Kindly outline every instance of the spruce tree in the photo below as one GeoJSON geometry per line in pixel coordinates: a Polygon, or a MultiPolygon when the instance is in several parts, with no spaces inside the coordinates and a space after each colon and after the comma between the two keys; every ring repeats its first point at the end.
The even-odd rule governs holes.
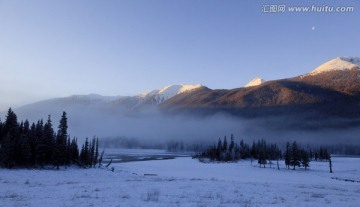
{"type": "Polygon", "coordinates": [[[83,166],[85,166],[85,164],[84,164],[86,160],[86,156],[85,158],[86,154],[85,149],[85,145],[83,144],[81,149],[80,152],[79,158],[80,160],[79,164],[83,166]]]}
{"type": "Polygon", "coordinates": [[[28,135],[30,131],[30,124],[28,120],[26,119],[23,126],[23,134],[28,135]]]}
{"type": "Polygon", "coordinates": [[[37,142],[37,151],[38,161],[37,163],[41,165],[45,165],[52,164],[55,144],[55,135],[52,126],[51,116],[49,115],[47,121],[43,127],[42,124],[42,120],[39,124],[39,131],[41,127],[43,132],[39,133],[39,137],[40,136],[37,142]]]}
{"type": "Polygon", "coordinates": [[[306,171],[309,166],[310,158],[309,153],[305,150],[302,149],[300,152],[301,152],[301,163],[304,168],[305,166],[305,169],[306,171]]]}
{"type": "Polygon", "coordinates": [[[37,143],[39,140],[40,140],[43,135],[43,128],[44,126],[43,121],[42,119],[38,121],[36,125],[35,134],[37,143]]]}
{"type": "Polygon", "coordinates": [[[277,164],[277,169],[280,170],[279,163],[279,159],[280,161],[282,154],[282,152],[278,147],[277,152],[276,158],[277,164]]]}
{"type": "Polygon", "coordinates": [[[230,138],[231,140],[230,139],[229,152],[231,152],[233,150],[235,145],[234,140],[234,136],[232,133],[230,138]]]}
{"type": "Polygon", "coordinates": [[[94,163],[93,167],[95,167],[98,162],[99,155],[99,151],[98,146],[99,148],[98,137],[96,140],[95,155],[94,163]]]}
{"type": "Polygon", "coordinates": [[[1,145],[3,138],[3,124],[0,118],[0,145],[1,145]]]}
{"type": "Polygon", "coordinates": [[[244,142],[241,138],[240,143],[239,151],[240,157],[241,159],[245,159],[244,152],[244,142]]]}
{"type": "Polygon", "coordinates": [[[328,158],[329,164],[330,173],[333,173],[332,166],[332,162],[330,154],[329,155],[329,160],[328,158]]]}
{"type": "Polygon", "coordinates": [[[80,159],[81,163],[84,167],[88,167],[89,165],[89,145],[88,138],[86,138],[85,142],[82,147],[80,155],[80,159]]]}
{"type": "Polygon", "coordinates": [[[241,160],[242,159],[246,159],[250,157],[253,158],[255,153],[257,152],[252,152],[253,150],[257,151],[253,148],[255,146],[253,145],[250,151],[250,146],[247,144],[243,142],[245,141],[241,140],[240,143],[239,151],[240,155],[241,160]]]}
{"type": "Polygon", "coordinates": [[[69,164],[67,163],[66,162],[67,152],[66,148],[67,144],[67,136],[68,138],[67,130],[68,126],[67,123],[67,119],[66,112],[64,111],[60,120],[60,125],[59,123],[58,131],[56,139],[56,146],[54,162],[55,166],[59,169],[59,166],[62,165],[69,164]]]}
{"type": "Polygon", "coordinates": [[[17,121],[17,117],[15,113],[13,112],[11,108],[9,108],[3,128],[3,132],[5,136],[5,140],[2,141],[1,146],[0,154],[1,164],[2,166],[10,168],[16,166],[17,162],[19,162],[20,158],[19,153],[20,155],[21,151],[19,144],[19,125],[17,121]]]}
{"type": "Polygon", "coordinates": [[[58,129],[58,136],[63,138],[64,140],[66,139],[68,135],[67,131],[68,127],[67,120],[67,115],[65,111],[64,111],[60,120],[60,123],[58,129]]]}
{"type": "Polygon", "coordinates": [[[87,167],[89,164],[89,159],[90,155],[89,151],[90,153],[89,146],[89,142],[87,137],[85,143],[84,148],[84,153],[85,151],[84,159],[84,163],[87,167]]]}
{"type": "Polygon", "coordinates": [[[93,159],[92,152],[92,147],[93,149],[92,145],[92,141],[89,141],[88,156],[88,166],[92,166],[93,159]]]}
{"type": "Polygon", "coordinates": [[[287,142],[286,147],[284,158],[285,160],[285,164],[288,169],[289,169],[291,158],[291,149],[290,144],[291,143],[287,142]]]}
{"type": "Polygon", "coordinates": [[[66,163],[67,165],[71,164],[71,143],[69,135],[67,139],[66,150],[66,163]]]}
{"type": "Polygon", "coordinates": [[[268,156],[270,157],[268,157],[270,165],[270,169],[271,168],[272,162],[272,160],[278,160],[278,148],[276,144],[270,144],[270,147],[268,149],[268,156]]]}
{"type": "MultiPolygon", "coordinates": [[[[41,146],[42,145],[43,131],[44,126],[43,121],[41,118],[40,120],[38,120],[35,126],[34,137],[33,139],[35,148],[35,164],[43,166],[44,164],[43,160],[44,156],[43,155],[39,150],[41,151],[42,150],[41,147],[39,147],[39,145],[41,146]]],[[[31,144],[30,145],[31,147],[31,144]]]]}
{"type": "Polygon", "coordinates": [[[18,136],[19,134],[19,128],[17,120],[17,116],[16,115],[12,110],[13,109],[9,108],[6,118],[4,126],[4,132],[5,134],[9,134],[13,138],[18,136]]]}
{"type": "Polygon", "coordinates": [[[266,166],[268,157],[267,155],[267,145],[265,141],[266,140],[262,140],[258,142],[259,147],[258,148],[259,152],[258,150],[258,163],[260,166],[260,168],[262,164],[263,165],[265,169],[265,164],[266,166]]]}
{"type": "Polygon", "coordinates": [[[294,141],[291,148],[291,152],[290,165],[293,166],[293,169],[294,171],[296,166],[300,167],[300,155],[298,146],[296,142],[297,141],[294,141]]]}
{"type": "Polygon", "coordinates": [[[227,142],[226,135],[224,138],[222,150],[224,152],[228,151],[227,150],[227,146],[228,148],[227,142]]]}
{"type": "Polygon", "coordinates": [[[19,134],[23,134],[24,124],[24,123],[22,120],[21,123],[20,123],[18,131],[19,131],[19,134]]]}
{"type": "Polygon", "coordinates": [[[95,137],[94,137],[91,144],[90,157],[90,167],[92,167],[94,165],[95,161],[95,149],[96,141],[95,137]]]}
{"type": "Polygon", "coordinates": [[[311,148],[309,148],[309,159],[312,160],[314,159],[314,154],[311,148]]]}
{"type": "Polygon", "coordinates": [[[251,159],[251,164],[252,166],[253,159],[257,159],[258,158],[257,155],[257,147],[255,141],[253,141],[253,142],[250,153],[251,159]]]}
{"type": "Polygon", "coordinates": [[[29,133],[28,134],[29,143],[31,151],[32,157],[32,165],[36,165],[36,146],[37,148],[36,143],[37,145],[36,136],[36,127],[35,123],[32,123],[30,129],[29,133]]]}
{"type": "Polygon", "coordinates": [[[228,154],[227,156],[229,161],[233,161],[235,157],[234,148],[235,147],[234,136],[235,135],[231,134],[230,140],[229,151],[228,149],[228,154]]]}
{"type": "Polygon", "coordinates": [[[75,138],[73,138],[70,145],[70,161],[73,165],[74,164],[79,162],[79,151],[77,143],[77,139],[75,138]]]}
{"type": "Polygon", "coordinates": [[[318,161],[319,157],[319,152],[316,150],[315,149],[314,155],[315,161],[318,161]]]}
{"type": "Polygon", "coordinates": [[[216,152],[216,159],[220,161],[221,159],[222,149],[223,145],[222,147],[222,142],[220,138],[219,136],[219,138],[216,152]]]}
{"type": "Polygon", "coordinates": [[[235,143],[234,152],[234,160],[239,160],[241,158],[240,155],[240,149],[237,143],[235,143]]]}
{"type": "Polygon", "coordinates": [[[324,152],[324,159],[327,161],[329,161],[330,157],[330,154],[326,148],[325,147],[323,154],[324,152]]]}

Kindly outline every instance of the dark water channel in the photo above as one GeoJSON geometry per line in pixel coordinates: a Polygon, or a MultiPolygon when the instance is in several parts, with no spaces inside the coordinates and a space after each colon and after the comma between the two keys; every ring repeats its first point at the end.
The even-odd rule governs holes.
{"type": "Polygon", "coordinates": [[[105,152],[103,160],[104,163],[109,163],[112,159],[112,163],[116,163],[133,162],[140,161],[161,160],[165,160],[174,159],[177,157],[187,157],[191,156],[191,153],[167,152],[164,150],[142,149],[105,149],[105,152]]]}

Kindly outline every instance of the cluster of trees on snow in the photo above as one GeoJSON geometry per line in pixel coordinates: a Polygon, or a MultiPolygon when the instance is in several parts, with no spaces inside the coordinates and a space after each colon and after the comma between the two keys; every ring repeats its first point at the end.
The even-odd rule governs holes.
{"type": "Polygon", "coordinates": [[[226,135],[223,140],[219,139],[217,145],[214,144],[204,151],[194,157],[199,159],[206,158],[210,159],[210,161],[221,161],[219,162],[237,161],[241,159],[251,159],[251,163],[255,158],[258,162],[259,166],[265,168],[266,164],[272,165],[274,160],[276,162],[277,168],[280,169],[279,164],[279,160],[284,160],[286,166],[289,170],[291,166],[294,171],[296,167],[304,167],[306,171],[312,160],[319,161],[325,161],[329,162],[330,172],[332,172],[332,166],[330,154],[326,148],[322,147],[315,149],[310,148],[306,149],[298,145],[295,141],[291,143],[287,142],[284,152],[276,143],[269,143],[264,140],[253,141],[251,146],[242,140],[241,140],[239,144],[234,141],[234,137],[232,134],[228,143],[226,135]]]}
{"type": "Polygon", "coordinates": [[[76,164],[80,166],[87,167],[95,166],[98,162],[99,153],[98,150],[98,140],[94,138],[90,143],[87,138],[80,152],[78,146],[76,138],[70,139],[67,130],[68,128],[66,112],[63,112],[58,128],[57,134],[54,131],[50,115],[45,123],[41,120],[31,124],[26,120],[19,123],[16,115],[11,108],[8,111],[5,122],[0,121],[0,166],[5,168],[22,167],[41,167],[51,165],[59,169],[59,166],[67,166],[72,164],[76,164]]]}
{"type": "Polygon", "coordinates": [[[82,147],[80,151],[79,159],[74,161],[79,165],[85,167],[96,167],[97,164],[101,165],[102,159],[104,152],[103,150],[99,159],[99,152],[98,147],[99,145],[98,140],[97,138],[93,138],[91,142],[88,141],[88,138],[86,138],[86,140],[82,147]]]}
{"type": "Polygon", "coordinates": [[[257,159],[260,166],[264,166],[269,163],[271,165],[273,160],[278,160],[282,158],[282,150],[276,145],[278,144],[268,143],[264,140],[260,140],[256,142],[254,141],[251,146],[242,140],[241,140],[239,144],[235,143],[233,134],[231,134],[229,142],[228,143],[226,135],[223,140],[219,139],[217,145],[213,145],[203,152],[196,157],[203,158],[208,158],[212,161],[225,161],[225,162],[251,158],[252,159],[257,159]]]}
{"type": "Polygon", "coordinates": [[[294,142],[290,145],[289,141],[288,143],[287,141],[286,148],[284,155],[285,164],[288,169],[292,166],[294,171],[296,166],[298,166],[298,167],[302,166],[306,169],[305,170],[309,167],[310,159],[310,152],[302,148],[300,148],[296,142],[294,142]]]}

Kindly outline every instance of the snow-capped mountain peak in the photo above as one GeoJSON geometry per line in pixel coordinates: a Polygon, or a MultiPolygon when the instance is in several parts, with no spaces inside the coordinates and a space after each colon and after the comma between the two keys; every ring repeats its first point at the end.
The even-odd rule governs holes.
{"type": "Polygon", "coordinates": [[[244,87],[248,87],[261,85],[261,84],[265,82],[265,80],[261,78],[257,77],[255,78],[245,85],[244,87]]]}
{"type": "Polygon", "coordinates": [[[177,85],[169,85],[164,87],[160,89],[154,90],[137,95],[142,98],[147,98],[152,97],[154,98],[156,102],[160,103],[165,101],[175,96],[176,95],[186,92],[188,92],[201,87],[203,86],[200,84],[189,85],[187,84],[181,84],[177,85]]]}
{"type": "Polygon", "coordinates": [[[358,57],[338,57],[336,58],[331,60],[321,65],[306,75],[314,75],[325,72],[337,70],[349,70],[358,67],[360,67],[360,58],[358,57]]]}
{"type": "Polygon", "coordinates": [[[143,98],[152,96],[157,94],[160,90],[156,89],[157,90],[153,90],[142,93],[141,93],[137,96],[143,98]]]}

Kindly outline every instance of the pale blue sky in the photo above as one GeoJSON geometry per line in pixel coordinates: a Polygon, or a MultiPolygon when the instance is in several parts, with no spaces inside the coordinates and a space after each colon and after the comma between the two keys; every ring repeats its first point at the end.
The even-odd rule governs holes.
{"type": "Polygon", "coordinates": [[[310,1],[242,0],[118,0],[114,1],[72,0],[51,1],[0,0],[0,110],[49,98],[80,94],[98,93],[104,95],[134,95],[151,89],[160,88],[166,85],[184,83],[191,84],[200,83],[211,88],[232,88],[241,87],[256,76],[269,80],[290,77],[306,73],[322,63],[338,56],[360,56],[359,1],[325,0],[310,1]],[[354,6],[356,12],[348,13],[261,13],[262,6],[270,4],[292,6],[328,5],[333,6],[354,6]]]}

